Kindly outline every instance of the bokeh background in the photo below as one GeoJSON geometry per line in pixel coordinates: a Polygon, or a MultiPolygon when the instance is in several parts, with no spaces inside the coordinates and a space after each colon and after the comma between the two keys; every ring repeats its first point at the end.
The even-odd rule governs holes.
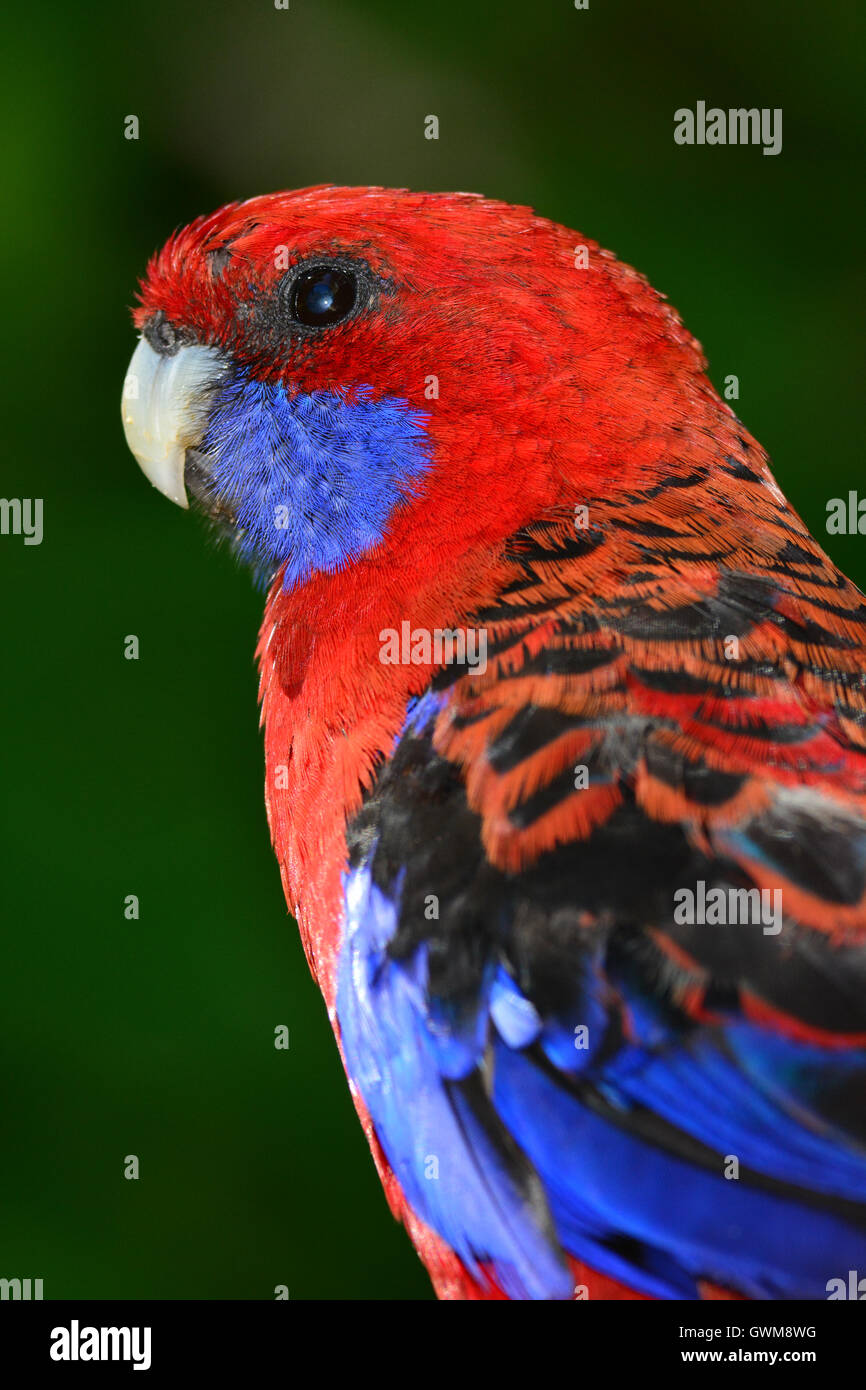
{"type": "MultiPolygon", "coordinates": [[[[730,372],[740,377],[739,415],[770,451],[783,489],[822,537],[828,499],[863,486],[863,238],[858,193],[864,143],[863,7],[731,0],[723,6],[595,0],[581,13],[570,0],[448,0],[414,6],[395,0],[230,0],[151,0],[142,4],[21,5],[4,42],[1,256],[5,323],[2,495],[44,498],[44,544],[1,536],[5,713],[0,1062],[0,1277],[43,1277],[45,1297],[270,1298],[279,1283],[295,1298],[429,1298],[426,1276],[387,1210],[355,1117],[322,1006],[285,907],[265,823],[253,651],[262,598],[189,518],[148,487],[125,448],[118,414],[121,384],[134,339],[127,312],[147,257],[175,226],[232,198],[320,182],[473,190],[526,204],[607,244],[666,292],[704,344],[717,387],[730,372]],[[672,139],[674,109],[707,105],[783,107],[784,151],[773,159],[756,148],[677,148],[672,139]],[[440,117],[439,142],[424,139],[424,115],[440,117]],[[139,1155],[140,1180],[123,1179],[125,1155],[139,1155]],[[124,636],[139,636],[140,660],[123,659],[124,636]],[[275,1025],[290,1028],[290,1050],[274,1051],[275,1025]],[[128,893],[140,895],[140,920],[123,917],[128,893]],[[139,116],[140,140],[124,139],[126,115],[139,116]]],[[[826,537],[829,553],[862,585],[866,584],[866,537],[826,537]]]]}

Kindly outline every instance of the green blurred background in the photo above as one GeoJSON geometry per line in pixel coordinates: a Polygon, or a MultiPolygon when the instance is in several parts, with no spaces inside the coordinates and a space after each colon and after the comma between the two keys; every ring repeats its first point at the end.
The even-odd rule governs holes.
{"type": "Polygon", "coordinates": [[[581,13],[570,0],[444,0],[414,7],[394,0],[292,0],[286,12],[266,0],[156,0],[134,7],[113,3],[45,4],[17,13],[5,40],[2,256],[7,337],[2,495],[45,498],[44,544],[0,537],[6,694],[0,1144],[0,1277],[43,1277],[45,1297],[271,1298],[279,1283],[295,1298],[429,1298],[426,1276],[387,1210],[350,1102],[325,1014],[286,910],[265,824],[253,649],[263,599],[193,522],[147,485],[124,446],[119,417],[120,386],[134,341],[127,310],[147,257],[175,226],[232,198],[320,182],[473,190],[526,204],[607,244],[668,294],[705,346],[717,387],[730,372],[740,377],[739,415],[770,451],[782,486],[839,563],[864,586],[866,541],[824,536],[826,500],[862,483],[863,261],[858,193],[864,137],[862,8],[737,0],[722,7],[595,0],[581,13]],[[773,159],[756,148],[681,148],[673,145],[673,110],[701,99],[710,105],[784,108],[784,151],[773,159]],[[123,638],[139,635],[140,661],[123,660],[123,638]],[[140,1180],[123,1179],[124,1155],[139,1155],[140,1180]],[[424,115],[440,116],[439,142],[424,139],[424,115]],[[140,895],[140,921],[124,919],[124,897],[140,895]],[[290,1027],[290,1050],[274,1051],[275,1025],[290,1027]],[[123,139],[126,115],[140,117],[140,140],[123,139]]]}

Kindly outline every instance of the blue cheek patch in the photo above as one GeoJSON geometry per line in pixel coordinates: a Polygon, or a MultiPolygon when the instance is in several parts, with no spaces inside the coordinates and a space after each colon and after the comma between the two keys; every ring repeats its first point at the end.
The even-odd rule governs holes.
{"type": "Polygon", "coordinates": [[[318,572],[333,572],[356,560],[380,542],[393,510],[413,496],[430,462],[427,416],[412,411],[406,401],[392,397],[372,399],[372,388],[363,386],[350,393],[317,392],[289,396],[282,385],[239,379],[221,389],[209,414],[207,432],[200,447],[207,459],[210,486],[216,499],[231,507],[236,520],[235,547],[241,558],[270,571],[285,563],[284,587],[290,588],[318,572]]]}

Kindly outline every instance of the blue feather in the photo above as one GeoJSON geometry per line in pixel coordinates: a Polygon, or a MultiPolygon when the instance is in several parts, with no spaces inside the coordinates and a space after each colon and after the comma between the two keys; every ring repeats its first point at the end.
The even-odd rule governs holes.
{"type": "Polygon", "coordinates": [[[208,459],[209,484],[216,498],[233,509],[236,519],[235,547],[243,559],[272,570],[285,563],[284,587],[290,588],[316,573],[337,571],[379,545],[394,510],[414,495],[430,461],[425,415],[412,411],[405,400],[389,397],[374,400],[371,388],[362,386],[352,393],[287,394],[282,383],[260,382],[240,374],[220,391],[211,410],[201,449],[208,459]]]}

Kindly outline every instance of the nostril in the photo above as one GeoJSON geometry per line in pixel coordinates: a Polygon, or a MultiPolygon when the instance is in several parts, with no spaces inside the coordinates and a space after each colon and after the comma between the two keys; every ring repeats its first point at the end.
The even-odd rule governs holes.
{"type": "Polygon", "coordinates": [[[192,341],[192,334],[170,322],[163,310],[159,310],[146,321],[143,330],[143,335],[153,350],[163,356],[173,356],[181,346],[192,341]]]}

